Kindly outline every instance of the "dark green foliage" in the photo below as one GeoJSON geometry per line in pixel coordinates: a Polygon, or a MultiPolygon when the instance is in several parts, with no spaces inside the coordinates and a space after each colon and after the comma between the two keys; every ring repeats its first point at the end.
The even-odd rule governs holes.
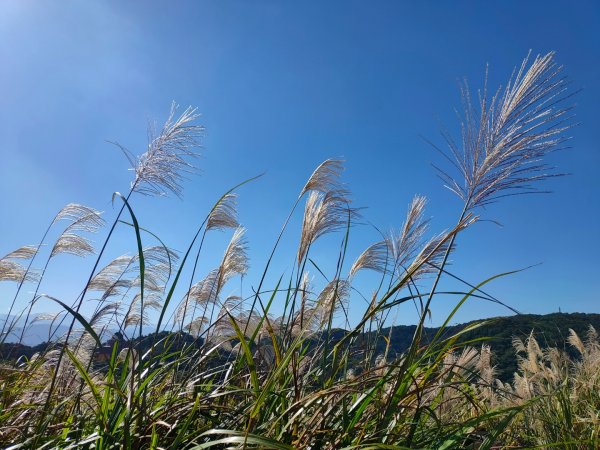
{"type": "MultiPolygon", "coordinates": [[[[576,357],[576,352],[564,343],[569,335],[569,329],[573,329],[578,335],[585,335],[590,325],[600,331],[600,314],[574,313],[553,313],[544,315],[527,314],[496,318],[476,329],[468,332],[461,338],[461,342],[487,337],[486,341],[492,349],[493,355],[493,363],[496,367],[498,379],[506,382],[511,380],[517,368],[517,361],[512,343],[514,337],[524,339],[533,332],[537,340],[542,347],[555,347],[563,349],[568,352],[570,356],[576,357]]],[[[389,351],[391,355],[397,355],[406,351],[411,343],[416,329],[414,325],[408,326],[400,325],[392,327],[389,351]]],[[[375,355],[384,353],[387,344],[383,336],[390,336],[390,328],[382,330],[376,347],[375,355]]],[[[445,334],[449,336],[474,323],[470,323],[448,326],[445,334]]],[[[424,332],[424,342],[434,336],[439,328],[426,328],[424,332]]]]}
{"type": "MultiPolygon", "coordinates": [[[[590,325],[600,331],[600,314],[580,313],[553,313],[545,315],[527,314],[494,318],[482,326],[466,333],[458,342],[464,342],[485,337],[493,352],[493,363],[496,367],[497,378],[506,382],[511,381],[514,373],[517,369],[517,361],[512,343],[513,338],[526,339],[532,332],[542,347],[555,347],[563,349],[572,357],[577,357],[577,352],[565,343],[571,328],[579,335],[585,335],[590,325]]],[[[119,340],[119,349],[130,345],[142,352],[148,351],[154,341],[160,342],[154,350],[158,353],[163,353],[164,338],[171,335],[169,351],[174,355],[183,348],[202,347],[202,339],[196,339],[186,333],[174,333],[162,332],[134,339],[129,344],[123,339],[119,340]]],[[[411,343],[417,326],[398,325],[390,328],[381,329],[373,356],[384,354],[387,344],[383,336],[390,337],[389,356],[397,356],[406,351],[411,343]]],[[[34,347],[18,344],[0,344],[0,360],[15,360],[21,357],[30,358],[33,354],[45,350],[48,344],[44,343],[34,347]]],[[[476,322],[449,326],[444,334],[448,336],[458,333],[462,329],[476,322]]],[[[336,343],[346,335],[346,330],[334,329],[331,333],[331,342],[336,343]]],[[[423,340],[426,344],[435,334],[439,328],[425,328],[423,340]]],[[[360,355],[360,343],[368,341],[369,332],[356,340],[356,353],[360,355]]],[[[98,352],[98,359],[102,359],[102,349],[110,348],[115,340],[111,338],[98,352]]],[[[309,348],[317,347],[319,339],[312,339],[309,348]]]]}

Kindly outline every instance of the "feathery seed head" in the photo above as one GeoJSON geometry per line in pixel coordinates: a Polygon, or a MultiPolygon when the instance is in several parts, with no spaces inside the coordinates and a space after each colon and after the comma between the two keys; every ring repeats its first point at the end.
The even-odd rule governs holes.
{"type": "Polygon", "coordinates": [[[36,255],[38,250],[38,246],[29,245],[23,246],[4,256],[2,259],[30,259],[36,255]]]}
{"type": "Polygon", "coordinates": [[[248,269],[247,242],[244,235],[246,230],[242,227],[238,227],[234,233],[230,242],[225,252],[220,268],[219,290],[234,274],[245,275],[248,269]]]}
{"type": "Polygon", "coordinates": [[[536,182],[557,175],[542,160],[547,154],[556,149],[567,139],[563,134],[569,127],[566,116],[572,108],[558,106],[566,97],[567,80],[560,76],[561,67],[554,62],[554,52],[541,56],[537,56],[530,65],[528,56],[501,94],[501,90],[488,101],[485,89],[480,98],[479,113],[475,112],[467,85],[463,89],[464,119],[462,126],[462,146],[457,145],[446,133],[445,137],[450,151],[448,158],[461,177],[457,178],[438,168],[438,170],[447,187],[463,200],[468,210],[487,205],[505,196],[536,192],[536,182]]]}
{"type": "Polygon", "coordinates": [[[63,233],[56,242],[52,249],[50,257],[54,257],[59,254],[70,254],[83,257],[95,253],[91,243],[87,238],[71,233],[63,233]]]}
{"type": "Polygon", "coordinates": [[[192,124],[199,116],[194,108],[188,107],[178,118],[174,117],[178,106],[173,103],[169,117],[156,137],[151,131],[151,136],[147,151],[139,157],[135,169],[135,178],[132,184],[132,191],[148,195],[165,195],[169,191],[180,197],[182,193],[181,181],[184,173],[194,172],[195,168],[188,160],[197,157],[195,148],[199,147],[199,139],[204,131],[204,127],[192,124]]]}
{"type": "Polygon", "coordinates": [[[300,196],[307,192],[315,191],[325,193],[340,189],[339,180],[341,173],[344,169],[343,165],[344,161],[335,159],[327,159],[317,167],[310,177],[306,184],[301,192],[300,196]]]}
{"type": "Polygon", "coordinates": [[[330,191],[325,194],[315,191],[311,191],[306,201],[305,210],[302,227],[300,244],[298,252],[298,262],[300,263],[306,255],[309,248],[318,238],[328,233],[334,232],[342,228],[350,221],[358,216],[358,211],[354,208],[350,207],[350,202],[346,191],[330,191]]]}
{"type": "Polygon", "coordinates": [[[24,267],[17,263],[4,258],[0,259],[0,281],[12,281],[20,283],[26,281],[35,281],[39,278],[37,274],[30,271],[27,271],[24,267]]]}
{"type": "Polygon", "coordinates": [[[240,227],[237,218],[237,195],[231,193],[224,196],[217,204],[211,212],[208,218],[207,225],[207,230],[215,229],[219,230],[223,230],[227,228],[235,228],[240,227]]]}

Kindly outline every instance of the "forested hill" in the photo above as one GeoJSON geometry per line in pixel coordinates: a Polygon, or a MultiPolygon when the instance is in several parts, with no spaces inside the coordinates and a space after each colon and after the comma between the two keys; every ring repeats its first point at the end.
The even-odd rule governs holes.
{"type": "MultiPolygon", "coordinates": [[[[539,315],[527,314],[489,319],[487,323],[463,336],[467,340],[483,337],[490,338],[487,342],[492,348],[494,355],[493,363],[497,366],[497,377],[505,381],[510,380],[517,367],[517,361],[512,343],[513,336],[525,340],[532,331],[541,347],[546,347],[552,346],[564,349],[573,355],[573,350],[566,342],[571,328],[583,338],[588,330],[590,325],[600,332],[600,314],[572,313],[554,313],[545,315],[539,315]]],[[[395,354],[404,352],[410,343],[415,331],[416,326],[394,326],[391,330],[391,351],[395,354]]],[[[447,328],[445,335],[449,336],[455,333],[474,322],[451,326],[447,328]]],[[[425,332],[426,336],[432,337],[438,330],[438,328],[427,328],[425,332]]],[[[378,344],[380,352],[384,350],[386,344],[383,338],[378,344]]],[[[383,330],[387,337],[390,332],[390,328],[383,330]]]]}
{"type": "MultiPolygon", "coordinates": [[[[583,338],[591,325],[600,332],[600,314],[573,313],[569,314],[561,313],[555,313],[546,315],[533,315],[529,314],[487,319],[483,325],[463,335],[461,341],[486,338],[485,342],[492,347],[493,355],[493,363],[496,367],[497,377],[504,381],[510,381],[517,368],[517,360],[512,343],[514,336],[524,340],[533,332],[540,346],[545,347],[553,346],[566,350],[572,356],[576,356],[576,352],[566,343],[571,328],[583,338]]],[[[384,353],[386,345],[386,339],[390,337],[390,345],[389,356],[398,355],[406,351],[413,337],[416,325],[407,326],[401,325],[383,329],[374,354],[376,356],[384,353]]],[[[21,356],[30,357],[35,353],[44,350],[47,344],[43,343],[34,347],[16,344],[0,344],[0,359],[15,359],[21,356]]],[[[444,336],[448,337],[476,322],[450,326],[445,329],[444,336]]],[[[439,328],[432,327],[425,329],[424,336],[425,344],[438,332],[439,328]]],[[[331,338],[336,341],[345,335],[346,331],[338,329],[333,331],[331,338]]],[[[153,334],[143,339],[142,347],[145,348],[153,334]]],[[[192,336],[185,335],[186,339],[180,342],[188,342],[192,336]]]]}

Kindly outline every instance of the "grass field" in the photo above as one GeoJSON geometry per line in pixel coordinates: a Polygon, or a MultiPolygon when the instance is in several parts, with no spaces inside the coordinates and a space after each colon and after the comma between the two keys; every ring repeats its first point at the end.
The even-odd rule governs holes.
{"type": "Polygon", "coordinates": [[[135,194],[182,193],[182,175],[194,170],[195,152],[203,132],[194,109],[173,111],[161,130],[151,137],[147,152],[138,157],[124,150],[136,172],[129,193],[113,195],[120,211],[107,224],[96,209],[69,203],[53,219],[38,245],[22,247],[0,259],[0,280],[16,284],[14,299],[4,299],[14,320],[4,323],[1,340],[20,335],[36,320],[53,320],[56,327],[68,325],[68,333],[54,336],[53,344],[43,353],[0,365],[0,443],[8,448],[171,449],[236,448],[309,449],[594,448],[600,445],[598,407],[600,342],[593,327],[585,337],[572,333],[568,342],[578,353],[574,358],[558,348],[541,349],[534,336],[513,342],[519,367],[512,382],[497,381],[489,347],[483,339],[465,340],[461,336],[481,325],[475,323],[453,335],[443,332],[468,298],[490,299],[484,285],[505,273],[455,292],[456,306],[435,337],[423,341],[423,328],[435,304],[439,282],[447,273],[447,263],[461,235],[477,222],[480,208],[536,189],[540,180],[557,175],[543,162],[547,154],[560,148],[568,137],[571,110],[567,83],[552,54],[526,59],[502,90],[481,93],[476,101],[465,86],[460,142],[448,139],[438,170],[445,183],[463,202],[452,228],[432,235],[425,217],[426,198],[418,196],[410,201],[403,225],[364,250],[356,260],[345,265],[350,228],[359,216],[342,181],[343,161],[329,159],[317,167],[299,192],[271,248],[262,249],[268,261],[248,298],[226,297],[224,286],[248,272],[247,242],[236,212],[236,191],[246,180],[217,199],[183,253],[177,254],[136,220],[135,194]],[[41,318],[32,313],[46,269],[60,253],[95,259],[94,267],[75,302],[43,297],[61,306],[60,315],[41,318]],[[376,343],[398,308],[411,302],[418,308],[420,319],[407,351],[399,356],[377,350],[376,343]],[[304,207],[301,232],[292,272],[285,277],[271,263],[293,214],[304,207]],[[316,288],[307,273],[319,270],[319,262],[311,258],[312,245],[330,232],[339,235],[339,252],[331,255],[337,268],[324,286],[316,288]],[[216,231],[231,232],[231,240],[206,277],[198,280],[195,274],[205,241],[216,231]],[[129,227],[135,233],[134,254],[102,262],[116,227],[129,227]],[[340,339],[334,326],[359,305],[349,300],[359,295],[368,300],[360,318],[340,339]],[[364,271],[373,271],[380,278],[367,292],[358,293],[354,281],[364,271]],[[93,314],[82,314],[92,294],[97,300],[93,314]],[[90,233],[105,233],[97,249],[89,240],[90,233]],[[120,339],[105,340],[105,330],[119,330],[120,339]],[[57,241],[47,242],[48,230],[61,230],[57,241]],[[143,338],[143,325],[154,324],[156,332],[143,338]],[[29,296],[26,309],[20,310],[20,299],[29,296]],[[274,304],[282,305],[283,313],[275,317],[274,304]],[[184,277],[184,267],[193,274],[184,277]]]}

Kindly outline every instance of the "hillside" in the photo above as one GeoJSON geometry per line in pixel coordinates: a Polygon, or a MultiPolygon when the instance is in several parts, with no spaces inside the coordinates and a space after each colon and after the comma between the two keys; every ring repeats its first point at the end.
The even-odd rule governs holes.
{"type": "MultiPolygon", "coordinates": [[[[484,338],[493,350],[493,363],[496,367],[496,376],[503,381],[510,381],[517,368],[517,361],[512,343],[514,337],[525,339],[532,331],[541,346],[563,348],[573,357],[577,355],[566,343],[570,328],[583,337],[590,325],[600,331],[600,314],[572,313],[555,313],[546,315],[538,315],[528,314],[488,319],[486,323],[475,330],[465,334],[461,341],[484,338]]],[[[400,325],[389,328],[384,328],[381,333],[390,339],[389,356],[399,355],[404,352],[409,346],[417,326],[400,325]]],[[[45,343],[32,346],[6,343],[0,346],[0,359],[15,359],[21,356],[29,357],[45,348],[45,343]]],[[[449,326],[444,335],[448,337],[458,332],[465,327],[474,324],[475,322],[449,326]]],[[[439,328],[435,327],[425,328],[424,338],[425,343],[438,332],[439,328]]],[[[382,336],[378,342],[374,355],[384,354],[386,341],[382,336]]],[[[335,343],[345,335],[345,330],[335,330],[330,337],[335,343]]],[[[146,349],[147,343],[141,346],[146,349]]]]}
{"type": "MultiPolygon", "coordinates": [[[[513,337],[524,339],[533,331],[540,345],[563,348],[573,356],[574,354],[566,342],[570,328],[583,337],[590,325],[600,331],[600,314],[572,313],[554,313],[545,315],[526,314],[489,319],[488,323],[473,331],[465,334],[465,340],[483,337],[489,338],[488,342],[492,349],[494,356],[493,363],[496,367],[498,378],[504,381],[510,380],[517,367],[517,362],[512,344],[513,337]]],[[[390,349],[393,354],[401,353],[406,350],[412,339],[416,326],[393,326],[391,332],[390,349]]],[[[450,335],[475,322],[471,322],[448,327],[446,335],[450,335]]],[[[437,332],[439,328],[427,328],[425,334],[431,337],[437,332]]],[[[382,338],[378,343],[378,352],[383,352],[386,344],[382,338]]],[[[390,328],[384,330],[386,337],[390,332],[390,328]]]]}

